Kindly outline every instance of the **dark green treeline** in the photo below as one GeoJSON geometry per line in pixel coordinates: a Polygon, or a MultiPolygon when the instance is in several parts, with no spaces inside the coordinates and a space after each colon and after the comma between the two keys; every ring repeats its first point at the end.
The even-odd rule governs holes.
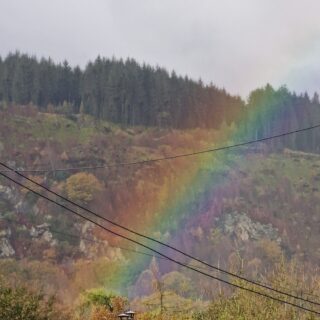
{"type": "MultiPolygon", "coordinates": [[[[250,94],[246,103],[238,97],[232,96],[224,90],[211,85],[204,85],[201,81],[195,82],[186,77],[177,76],[173,71],[170,75],[164,68],[153,68],[147,65],[141,65],[131,59],[125,61],[98,57],[94,62],[89,62],[83,70],[78,67],[70,67],[67,61],[59,65],[48,59],[37,59],[26,54],[14,53],[0,60],[0,101],[22,105],[32,103],[43,111],[71,113],[85,113],[93,115],[97,119],[106,120],[126,126],[136,125],[179,128],[192,128],[196,127],[215,128],[233,123],[237,126],[239,119],[245,119],[248,127],[239,139],[257,139],[284,132],[291,131],[320,123],[320,107],[318,93],[311,98],[306,93],[298,95],[290,92],[284,87],[275,90],[269,85],[254,91],[250,94]]],[[[316,129],[305,134],[294,135],[278,141],[272,141],[272,146],[282,146],[284,140],[287,147],[300,150],[320,152],[320,130],[316,129]]]]}
{"type": "Polygon", "coordinates": [[[79,67],[71,68],[67,62],[56,64],[49,59],[37,59],[24,54],[14,53],[0,61],[0,100],[22,104],[27,104],[31,102],[45,111],[51,103],[55,107],[68,103],[75,114],[82,111],[98,118],[125,125],[140,125],[182,128],[193,127],[216,127],[224,120],[227,122],[231,121],[232,113],[240,108],[243,103],[239,97],[234,97],[213,86],[204,86],[201,81],[197,82],[191,80],[186,77],[178,77],[174,72],[170,74],[162,68],[155,68],[145,65],[140,65],[132,59],[124,60],[107,59],[98,57],[94,62],[90,62],[83,71],[79,67]]]}

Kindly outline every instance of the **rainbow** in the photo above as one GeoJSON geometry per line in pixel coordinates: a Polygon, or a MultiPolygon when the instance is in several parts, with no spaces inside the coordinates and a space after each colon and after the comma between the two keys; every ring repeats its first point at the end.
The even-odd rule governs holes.
{"type": "MultiPolygon", "coordinates": [[[[178,169],[176,181],[171,181],[171,189],[176,191],[169,194],[164,191],[164,195],[151,203],[146,200],[150,214],[147,221],[139,221],[138,209],[132,210],[129,218],[127,213],[121,218],[130,226],[149,236],[155,236],[157,232],[161,235],[169,234],[170,244],[188,252],[188,248],[183,248],[181,244],[175,241],[185,231],[187,226],[198,225],[203,225],[213,222],[214,218],[221,214],[223,191],[232,188],[228,168],[239,168],[246,158],[248,148],[243,147],[236,150],[229,150],[208,154],[203,154],[181,159],[171,160],[178,169]]],[[[275,91],[268,85],[265,89],[267,93],[264,98],[250,103],[236,115],[237,125],[225,125],[215,134],[215,138],[208,144],[209,148],[227,145],[259,138],[264,136],[265,125],[274,134],[280,134],[297,128],[297,124],[292,124],[292,118],[295,116],[285,93],[285,87],[275,91]],[[273,102],[268,97],[268,90],[270,90],[270,96],[275,93],[279,93],[279,98],[273,102]]],[[[131,261],[112,275],[112,281],[106,283],[115,289],[126,288],[132,284],[138,274],[146,268],[150,262],[150,257],[134,254],[129,256],[131,261]]],[[[140,238],[139,240],[149,244],[154,248],[174,257],[179,257],[175,252],[140,238]]],[[[286,141],[295,137],[285,137],[286,141]]]]}

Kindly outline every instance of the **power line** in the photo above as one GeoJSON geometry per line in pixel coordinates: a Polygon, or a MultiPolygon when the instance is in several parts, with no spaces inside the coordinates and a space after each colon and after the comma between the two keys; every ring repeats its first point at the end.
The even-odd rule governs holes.
{"type": "MultiPolygon", "coordinates": [[[[48,229],[49,229],[51,233],[62,235],[71,238],[83,240],[88,242],[106,245],[105,241],[100,240],[90,239],[86,237],[81,236],[68,233],[59,231],[55,229],[52,229],[49,225],[48,229]]],[[[160,259],[169,261],[168,260],[168,259],[161,256],[156,255],[125,247],[121,246],[115,246],[108,244],[108,247],[114,248],[118,248],[125,251],[132,253],[143,255],[150,257],[154,257],[160,259]]],[[[1,217],[2,220],[8,221],[17,224],[25,226],[25,224],[9,218],[5,218],[1,217]]],[[[208,270],[207,268],[203,268],[192,264],[187,264],[190,266],[197,269],[206,271],[208,270]]],[[[312,294],[303,292],[302,294],[306,296],[308,296],[316,298],[320,298],[319,296],[312,294]]],[[[286,290],[293,290],[291,289],[286,287],[280,286],[279,287],[286,290]]],[[[266,283],[258,282],[264,285],[268,286],[270,285],[266,283]]],[[[309,299],[308,302],[310,302],[309,299]]]]}
{"type": "MultiPolygon", "coordinates": [[[[71,238],[83,240],[88,242],[106,245],[105,241],[101,240],[90,239],[86,237],[80,236],[77,235],[64,232],[53,229],[49,226],[48,229],[51,233],[62,235],[71,238]]],[[[108,244],[108,247],[115,248],[119,248],[119,249],[133,253],[144,255],[151,257],[155,257],[161,259],[167,260],[166,258],[156,255],[145,252],[140,251],[133,249],[128,248],[121,246],[115,246],[108,244]]],[[[9,218],[5,218],[1,217],[0,219],[11,222],[15,224],[17,224],[25,226],[25,224],[9,218]]],[[[202,268],[198,268],[201,269],[202,269],[202,268]]],[[[205,269],[203,268],[204,271],[205,269]]]]}
{"type": "MultiPolygon", "coordinates": [[[[168,256],[153,248],[119,233],[107,228],[106,227],[74,210],[38,192],[14,179],[8,176],[3,173],[0,173],[1,176],[25,189],[50,202],[57,205],[62,208],[85,220],[90,222],[108,232],[114,235],[122,238],[145,248],[151,251],[156,253],[161,256],[176,264],[200,274],[234,287],[243,290],[250,292],[275,301],[295,307],[308,312],[316,314],[320,316],[320,312],[305,307],[270,295],[247,287],[242,286],[238,284],[230,282],[194,268],[175,259],[168,256]]],[[[313,303],[308,301],[306,302],[313,303]]],[[[302,300],[301,298],[298,299],[302,300]]]]}
{"type": "MultiPolygon", "coordinates": [[[[262,142],[279,138],[287,136],[298,133],[304,132],[315,129],[320,127],[320,124],[319,124],[291,131],[263,138],[242,142],[235,144],[214,148],[208,149],[187,153],[170,156],[130,162],[122,162],[97,166],[87,166],[66,168],[46,169],[16,169],[15,172],[37,173],[54,172],[66,171],[89,170],[93,170],[107,168],[119,167],[128,166],[141,165],[149,163],[153,163],[161,161],[171,160],[179,158],[194,156],[209,153],[221,151],[262,142]]],[[[10,172],[10,170],[2,170],[1,172],[10,172]]]]}
{"type": "MultiPolygon", "coordinates": [[[[208,267],[236,278],[241,280],[274,292],[296,299],[317,305],[320,305],[320,303],[303,298],[281,290],[275,289],[272,287],[247,278],[223,269],[219,267],[210,264],[189,254],[166,243],[160,241],[149,236],[147,236],[134,230],[124,226],[100,215],[93,211],[67,198],[44,186],[40,184],[34,180],[13,169],[1,162],[0,161],[0,165],[1,165],[27,180],[44,189],[50,193],[71,204],[93,215],[98,218],[103,220],[113,225],[133,234],[143,238],[154,242],[166,247],[179,253],[183,255],[208,267]]],[[[4,174],[0,172],[1,176],[4,174]]]]}

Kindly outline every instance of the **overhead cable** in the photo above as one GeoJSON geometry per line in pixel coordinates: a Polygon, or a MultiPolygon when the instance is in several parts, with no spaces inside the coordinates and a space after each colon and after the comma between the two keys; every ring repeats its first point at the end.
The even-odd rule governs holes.
{"type": "MultiPolygon", "coordinates": [[[[133,234],[161,245],[181,254],[208,267],[228,275],[247,282],[252,284],[263,288],[292,298],[301,300],[310,303],[317,305],[320,305],[320,303],[303,298],[281,290],[276,289],[272,287],[239,275],[208,263],[185,252],[168,244],[156,239],[149,236],[143,234],[104,217],[101,215],[63,196],[54,191],[49,188],[26,176],[20,172],[16,171],[8,166],[2,162],[0,162],[0,165],[4,166],[8,170],[15,173],[21,177],[31,182],[39,187],[67,202],[91,214],[96,217],[105,221],[115,226],[133,234]]],[[[0,173],[2,176],[3,174],[1,171],[0,173]]]]}
{"type": "MultiPolygon", "coordinates": [[[[315,129],[320,127],[320,124],[315,125],[279,134],[257,139],[219,147],[196,151],[195,152],[185,153],[164,157],[143,160],[139,160],[131,162],[121,162],[115,163],[96,166],[83,166],[66,168],[46,169],[15,169],[16,172],[35,173],[55,172],[64,171],[92,170],[107,168],[119,167],[141,165],[162,161],[173,160],[179,158],[195,156],[209,153],[232,149],[244,146],[275,139],[287,136],[298,133],[304,132],[315,129]]],[[[9,172],[8,170],[0,171],[1,172],[9,172]]]]}
{"type": "MultiPolygon", "coordinates": [[[[239,289],[247,291],[252,293],[278,302],[284,304],[289,305],[294,307],[320,316],[320,312],[289,301],[287,301],[282,298],[275,297],[265,293],[243,286],[239,284],[228,281],[212,275],[203,271],[199,270],[177,260],[151,247],[129,237],[125,235],[119,233],[107,228],[93,219],[89,218],[78,212],[46,196],[16,180],[11,177],[4,174],[5,173],[0,173],[1,176],[10,181],[46,200],[89,222],[90,222],[108,232],[114,235],[124,239],[147,249],[159,255],[176,264],[200,274],[210,278],[221,282],[239,289]]],[[[313,304],[308,299],[306,302],[313,304]]],[[[300,301],[304,299],[299,298],[300,301]]]]}

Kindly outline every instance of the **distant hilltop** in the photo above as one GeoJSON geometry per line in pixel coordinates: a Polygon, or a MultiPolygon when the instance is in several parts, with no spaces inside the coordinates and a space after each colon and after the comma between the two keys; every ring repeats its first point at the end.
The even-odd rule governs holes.
{"type": "MultiPolygon", "coordinates": [[[[78,67],[70,67],[67,61],[56,64],[50,59],[40,59],[16,52],[11,54],[0,60],[0,102],[3,109],[11,105],[21,106],[31,104],[37,107],[39,111],[44,112],[65,114],[72,118],[77,114],[87,114],[98,120],[105,120],[125,127],[134,126],[180,129],[202,128],[215,129],[224,132],[233,131],[232,140],[241,142],[252,139],[258,139],[311,126],[320,123],[320,108],[319,97],[316,92],[311,99],[307,93],[298,95],[288,91],[285,86],[275,90],[269,83],[263,88],[253,90],[246,101],[212,85],[204,85],[200,80],[196,82],[186,77],[177,76],[174,72],[168,73],[165,69],[137,63],[134,59],[121,60],[98,57],[94,62],[89,62],[83,70],[78,67]]],[[[319,153],[319,130],[314,130],[307,135],[303,133],[285,138],[286,146],[291,149],[319,153]]],[[[272,141],[269,145],[277,147],[277,141],[272,141]]]]}

